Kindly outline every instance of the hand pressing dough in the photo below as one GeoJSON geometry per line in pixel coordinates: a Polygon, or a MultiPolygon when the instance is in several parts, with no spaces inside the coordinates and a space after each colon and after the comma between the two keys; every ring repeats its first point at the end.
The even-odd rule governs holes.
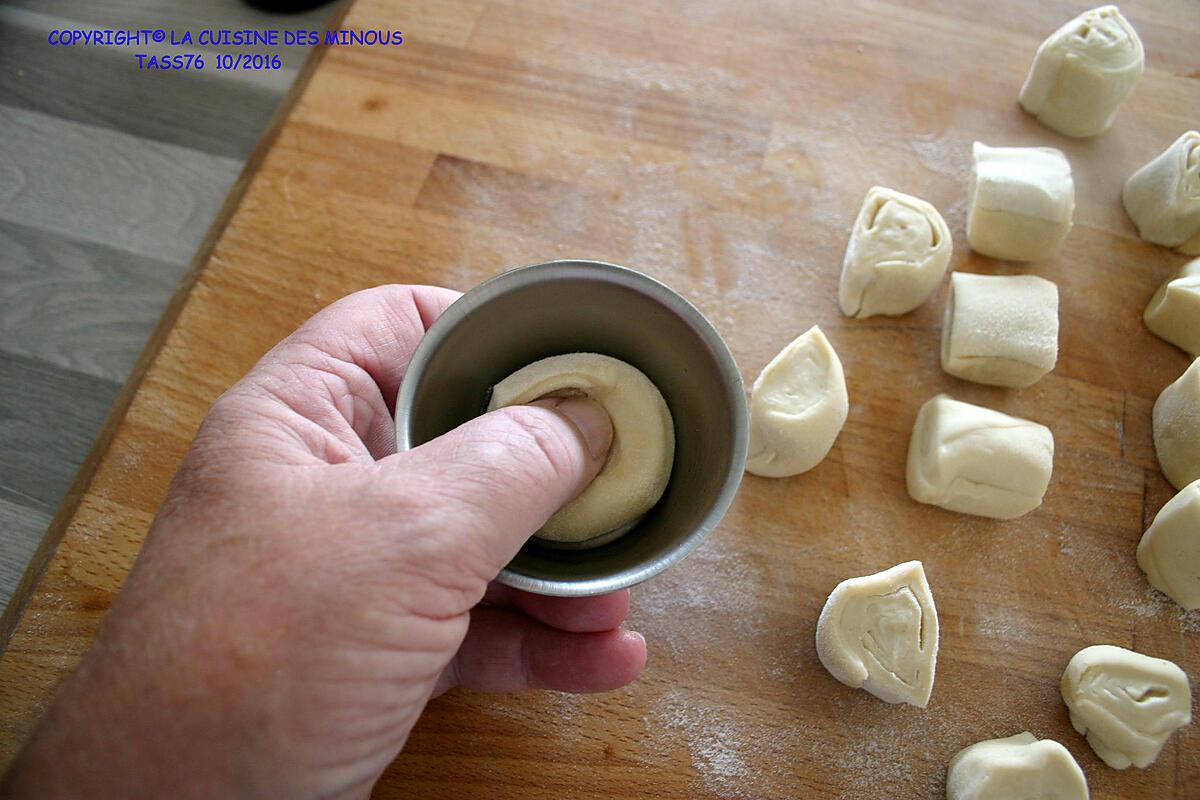
{"type": "Polygon", "coordinates": [[[1146,241],[1174,248],[1187,255],[1200,255],[1200,133],[1192,129],[1184,133],[1164,152],[1133,174],[1126,182],[1122,195],[1124,208],[1136,226],[1141,237],[1146,241]]]}
{"type": "Polygon", "coordinates": [[[976,141],[973,146],[975,165],[968,200],[967,234],[970,247],[981,254],[1000,259],[1031,261],[1046,259],[1054,253],[1071,228],[1074,205],[1074,186],[1069,162],[1060,150],[1044,147],[990,147],[976,141]]]}
{"type": "Polygon", "coordinates": [[[1082,770],[1066,748],[1055,740],[1038,740],[1029,731],[1005,738],[981,741],[960,751],[950,762],[947,780],[947,800],[1001,800],[1008,798],[1027,800],[1089,800],[1089,790],[1082,770]]]}
{"type": "Polygon", "coordinates": [[[1200,259],[1194,259],[1183,266],[1176,274],[1161,285],[1146,307],[1143,318],[1148,329],[1157,336],[1189,353],[1194,358],[1200,356],[1200,259]]]}
{"type": "Polygon", "coordinates": [[[1040,505],[1051,476],[1054,447],[1053,436],[1045,426],[986,408],[955,400],[943,394],[926,401],[918,413],[909,446],[906,478],[909,495],[915,500],[958,512],[1000,519],[1013,518],[1027,513],[1040,505]]]}
{"type": "Polygon", "coordinates": [[[1180,377],[1161,392],[1153,408],[1152,425],[1155,450],[1163,474],[1177,490],[1200,478],[1200,359],[1196,359],[1180,377]]]}
{"type": "Polygon", "coordinates": [[[1072,724],[1104,762],[1115,769],[1124,769],[1132,764],[1140,768],[1148,767],[1157,757],[1166,741],[1175,730],[1190,722],[1191,692],[1186,674],[1174,663],[1110,645],[1097,645],[1082,649],[1070,661],[1061,679],[1061,692],[1069,711],[1072,724]]]}
{"type": "Polygon", "coordinates": [[[889,703],[907,703],[923,708],[928,704],[934,681],[939,635],[937,613],[921,562],[910,561],[873,575],[845,580],[834,589],[823,608],[817,626],[816,643],[819,660],[836,680],[854,688],[862,688],[889,703]]]}
{"type": "Polygon", "coordinates": [[[1192,481],[1162,507],[1141,539],[1137,549],[1137,561],[1152,586],[1168,595],[1187,610],[1200,609],[1200,481],[1192,481]]]}
{"type": "Polygon", "coordinates": [[[1112,4],[1087,11],[1065,24],[1041,44],[1019,95],[1020,106],[1047,127],[1070,137],[1090,137],[1103,133],[1111,127],[1120,103],[1133,89],[1144,70],[1144,50],[1136,31],[1112,4]]]}
{"type": "Polygon", "coordinates": [[[613,439],[606,465],[579,496],[560,509],[536,535],[542,539],[571,546],[594,547],[616,538],[658,502],[666,488],[672,469],[675,442],[672,416],[659,390],[641,371],[618,359],[595,353],[575,353],[544,358],[517,371],[494,386],[488,410],[526,403],[551,394],[583,394],[602,406],[609,415],[613,429],[613,439]]]}
{"type": "Polygon", "coordinates": [[[942,334],[941,363],[947,373],[963,379],[985,384],[1013,387],[1028,387],[1054,368],[1057,356],[1058,322],[1058,290],[1053,282],[1031,275],[993,276],[953,272],[946,304],[942,334]]]}
{"type": "Polygon", "coordinates": [[[921,199],[886,188],[876,186],[869,190],[853,226],[845,255],[839,288],[839,302],[842,312],[848,317],[865,318],[878,314],[891,315],[905,314],[922,304],[936,289],[948,266],[952,251],[951,237],[946,223],[936,208],[921,199]]]}
{"type": "Polygon", "coordinates": [[[841,361],[818,326],[813,326],[777,354],[755,380],[751,392],[749,450],[746,466],[747,472],[766,477],[784,477],[799,474],[816,466],[829,452],[848,415],[848,399],[841,361]]]}

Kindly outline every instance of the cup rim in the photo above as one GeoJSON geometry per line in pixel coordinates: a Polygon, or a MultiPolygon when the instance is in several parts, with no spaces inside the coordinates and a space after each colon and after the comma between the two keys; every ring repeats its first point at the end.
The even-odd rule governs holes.
{"type": "Polygon", "coordinates": [[[742,480],[748,444],[749,421],[743,380],[730,349],[711,322],[691,302],[662,282],[637,270],[607,262],[584,259],[560,259],[517,267],[491,277],[463,294],[431,325],[413,353],[396,398],[394,419],[397,452],[413,449],[410,426],[412,404],[422,375],[450,332],[477,308],[499,296],[542,280],[566,278],[609,281],[645,293],[684,320],[711,352],[720,372],[733,380],[727,386],[734,418],[731,467],[707,512],[696,526],[674,546],[660,556],[599,577],[570,580],[540,578],[515,571],[505,566],[496,578],[504,585],[544,595],[563,596],[592,596],[634,586],[678,563],[711,534],[729,509],[742,480]]]}

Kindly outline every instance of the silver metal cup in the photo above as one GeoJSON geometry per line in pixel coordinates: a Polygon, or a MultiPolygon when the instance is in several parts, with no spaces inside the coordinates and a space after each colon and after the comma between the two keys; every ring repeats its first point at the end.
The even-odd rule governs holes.
{"type": "Polygon", "coordinates": [[[572,352],[595,352],[618,358],[640,369],[659,388],[674,418],[676,445],[673,469],[664,496],[627,534],[589,550],[550,548],[531,538],[498,577],[503,584],[546,595],[580,596],[601,594],[640,583],[680,560],[708,536],[727,510],[742,479],[748,439],[748,416],[740,371],[720,335],[697,309],[665,285],[635,270],[596,261],[560,260],[511,270],[482,283],[453,303],[431,327],[416,350],[401,386],[396,403],[397,450],[412,449],[485,412],[491,388],[511,373],[541,358],[572,352]]]}

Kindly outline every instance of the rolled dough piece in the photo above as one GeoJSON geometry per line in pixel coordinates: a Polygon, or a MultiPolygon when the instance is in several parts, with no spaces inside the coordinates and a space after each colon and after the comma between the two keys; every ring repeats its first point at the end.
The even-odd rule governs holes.
{"type": "Polygon", "coordinates": [[[947,800],[1000,800],[1007,798],[1026,800],[1089,800],[1089,791],[1085,777],[1079,765],[1063,745],[1053,740],[1039,740],[1027,731],[1010,737],[981,741],[960,751],[950,762],[947,780],[947,800]]]}
{"type": "Polygon", "coordinates": [[[1110,645],[1094,645],[1079,651],[1069,662],[1061,680],[1061,692],[1069,711],[1072,724],[1104,762],[1115,769],[1124,769],[1131,765],[1144,768],[1153,763],[1172,732],[1190,722],[1191,692],[1186,674],[1174,663],[1110,645]]]}
{"type": "Polygon", "coordinates": [[[816,643],[819,660],[835,679],[853,688],[862,688],[888,703],[907,703],[923,708],[927,706],[934,682],[939,635],[936,607],[920,561],[909,561],[876,574],[842,581],[831,593],[817,622],[816,643]]]}
{"type": "Polygon", "coordinates": [[[956,272],[952,273],[942,332],[941,363],[945,372],[960,378],[984,384],[1013,387],[1028,387],[1054,368],[1057,356],[1058,320],[1058,290],[1054,283],[1033,275],[992,276],[956,272]]]}
{"type": "Polygon", "coordinates": [[[1052,432],[1043,425],[986,408],[955,400],[940,393],[925,403],[918,412],[909,447],[906,478],[909,495],[915,500],[958,512],[999,519],[1013,518],[1027,513],[1040,505],[1051,476],[1054,447],[1052,432]]]}
{"type": "Polygon", "coordinates": [[[1048,127],[1070,137],[1090,137],[1103,133],[1111,127],[1120,103],[1131,92],[1144,71],[1144,50],[1138,34],[1114,5],[1107,5],[1084,12],[1065,24],[1041,44],[1019,95],[1019,105],[1048,127]]]}
{"type": "Polygon", "coordinates": [[[1200,478],[1200,359],[1196,359],[1180,377],[1161,392],[1153,407],[1152,424],[1155,451],[1163,474],[1177,490],[1200,478]]]}
{"type": "Polygon", "coordinates": [[[675,440],[672,416],[659,390],[641,371],[618,359],[595,353],[573,353],[541,359],[515,372],[494,386],[488,410],[526,403],[552,394],[583,394],[603,407],[612,421],[613,439],[605,466],[583,492],[557,512],[536,535],[547,541],[590,547],[615,539],[659,501],[667,485],[673,465],[675,440]]]}
{"type": "Polygon", "coordinates": [[[848,415],[848,399],[842,366],[836,353],[818,326],[814,326],[789,344],[767,364],[753,384],[750,405],[750,434],[746,470],[754,474],[766,477],[786,477],[804,472],[814,467],[828,454],[848,415]]]}
{"type": "Polygon", "coordinates": [[[853,226],[844,259],[839,289],[839,305],[846,316],[864,318],[878,314],[891,315],[905,314],[922,304],[936,289],[944,274],[951,258],[952,246],[949,229],[937,209],[923,200],[877,185],[869,190],[853,226]]]}
{"type": "Polygon", "coordinates": [[[1124,208],[1136,226],[1141,237],[1146,241],[1174,248],[1187,255],[1200,255],[1200,133],[1191,130],[1184,133],[1165,151],[1132,175],[1125,184],[1122,195],[1124,208]]]}
{"type": "Polygon", "coordinates": [[[1139,542],[1137,550],[1137,561],[1152,586],[1168,595],[1187,610],[1200,609],[1200,481],[1193,481],[1180,491],[1161,508],[1139,542]]]}
{"type": "Polygon", "coordinates": [[[967,229],[969,244],[974,251],[994,258],[1021,261],[1045,260],[1055,252],[1071,228],[1074,205],[1074,186],[1069,162],[1060,150],[1044,147],[991,147],[976,141],[973,146],[975,166],[969,191],[967,229]]]}
{"type": "Polygon", "coordinates": [[[1189,353],[1194,358],[1200,356],[1200,258],[1187,262],[1176,274],[1161,285],[1146,307],[1143,318],[1148,329],[1157,336],[1189,353]]]}

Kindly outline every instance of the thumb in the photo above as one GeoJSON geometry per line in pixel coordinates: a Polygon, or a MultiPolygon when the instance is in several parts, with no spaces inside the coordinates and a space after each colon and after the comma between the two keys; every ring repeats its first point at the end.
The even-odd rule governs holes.
{"type": "Polygon", "coordinates": [[[393,457],[422,486],[433,487],[446,514],[440,515],[445,531],[463,543],[480,545],[490,580],[553,514],[582,491],[604,466],[614,435],[609,415],[594,401],[578,396],[542,398],[528,405],[512,406],[492,411],[406,453],[393,457]]]}

